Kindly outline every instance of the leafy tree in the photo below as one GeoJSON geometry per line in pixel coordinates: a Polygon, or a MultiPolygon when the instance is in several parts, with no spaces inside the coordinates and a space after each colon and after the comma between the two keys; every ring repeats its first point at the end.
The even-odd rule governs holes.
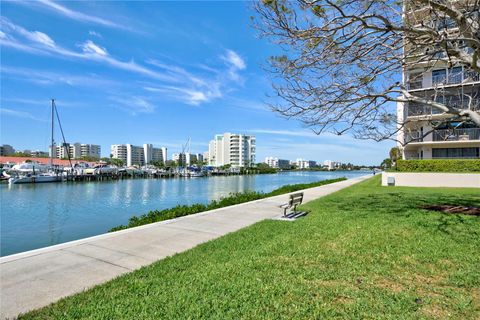
{"type": "Polygon", "coordinates": [[[401,1],[369,0],[301,0],[297,1],[277,0],[263,0],[253,4],[257,14],[254,18],[254,25],[263,36],[280,45],[284,52],[269,59],[269,67],[274,79],[273,87],[277,98],[271,106],[273,110],[286,117],[298,119],[318,134],[325,131],[341,134],[349,132],[357,138],[367,138],[377,140],[394,139],[399,128],[405,125],[408,121],[396,116],[396,102],[416,104],[423,107],[432,108],[444,116],[439,120],[429,122],[433,130],[453,121],[464,123],[472,122],[480,126],[480,88],[472,83],[478,78],[480,70],[480,1],[415,0],[401,1]],[[417,81],[421,73],[403,82],[402,75],[404,70],[414,70],[419,64],[427,71],[439,66],[451,67],[457,65],[463,65],[467,85],[462,86],[452,99],[461,102],[453,103],[440,99],[448,93],[444,85],[437,85],[427,94],[409,91],[409,85],[417,81]]]}
{"type": "Polygon", "coordinates": [[[382,167],[387,169],[391,168],[392,164],[392,160],[389,158],[385,158],[387,159],[384,159],[380,165],[382,167]]]}
{"type": "Polygon", "coordinates": [[[399,148],[398,147],[394,147],[390,149],[389,155],[391,162],[391,166],[395,166],[396,169],[396,166],[397,160],[401,158],[401,152],[399,148]]]}
{"type": "Polygon", "coordinates": [[[157,168],[163,168],[165,167],[165,163],[164,165],[163,161],[152,161],[149,163],[157,168]]]}

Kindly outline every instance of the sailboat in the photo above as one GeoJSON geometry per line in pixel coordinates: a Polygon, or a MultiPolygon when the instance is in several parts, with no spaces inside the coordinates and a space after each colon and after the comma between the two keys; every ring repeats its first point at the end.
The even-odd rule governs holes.
{"type": "MultiPolygon", "coordinates": [[[[53,153],[54,143],[54,120],[56,115],[62,135],[64,146],[67,146],[60,121],[57,109],[56,108],[55,101],[53,98],[51,101],[51,144],[50,161],[48,170],[45,173],[44,170],[36,170],[34,165],[32,166],[32,170],[27,172],[17,171],[12,171],[12,175],[9,180],[10,184],[37,183],[57,182],[64,181],[66,177],[65,177],[61,171],[55,170],[53,161],[54,151],[53,153]]],[[[70,162],[70,167],[72,167],[70,156],[68,151],[67,153],[69,162],[70,162]]]]}

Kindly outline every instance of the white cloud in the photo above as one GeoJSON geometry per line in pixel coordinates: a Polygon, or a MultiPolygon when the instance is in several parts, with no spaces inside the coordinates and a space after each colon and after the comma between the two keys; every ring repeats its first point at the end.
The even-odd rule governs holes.
{"type": "Polygon", "coordinates": [[[46,34],[42,32],[36,31],[35,31],[28,34],[28,38],[29,38],[33,41],[46,45],[46,46],[54,48],[56,46],[54,41],[46,34]]]}
{"type": "Polygon", "coordinates": [[[116,59],[108,55],[106,49],[89,40],[80,45],[82,52],[78,52],[58,46],[49,36],[41,32],[36,31],[32,32],[12,23],[7,18],[1,18],[2,26],[17,35],[19,35],[30,41],[30,43],[22,43],[12,38],[6,39],[0,38],[0,44],[24,51],[37,54],[62,56],[63,57],[103,62],[113,67],[145,75],[149,77],[164,81],[170,81],[175,80],[170,76],[151,70],[132,61],[127,62],[116,59]]]}
{"type": "Polygon", "coordinates": [[[29,119],[37,121],[45,121],[47,120],[37,118],[35,116],[28,112],[21,111],[5,108],[2,105],[2,108],[0,108],[0,113],[7,116],[11,116],[25,119],[29,119]]]}
{"type": "Polygon", "coordinates": [[[108,54],[106,49],[97,45],[90,40],[87,40],[87,41],[80,45],[84,53],[90,54],[94,54],[102,56],[107,56],[108,54]]]}
{"type": "Polygon", "coordinates": [[[5,37],[6,39],[6,34],[4,32],[0,31],[0,38],[4,39],[5,37]]]}
{"type": "Polygon", "coordinates": [[[223,59],[236,69],[238,70],[242,70],[246,68],[246,64],[244,60],[234,51],[227,48],[226,55],[222,56],[223,59]]]}
{"type": "Polygon", "coordinates": [[[92,23],[110,27],[118,28],[123,29],[127,29],[126,27],[118,24],[109,20],[80,12],[72,10],[60,4],[53,1],[47,0],[38,0],[38,4],[39,2],[48,8],[62,15],[77,21],[92,23]]]}
{"type": "Polygon", "coordinates": [[[120,97],[109,97],[109,99],[113,101],[122,109],[127,111],[133,115],[136,115],[140,113],[153,113],[155,110],[155,106],[150,103],[146,98],[137,96],[125,97],[120,97]]]}
{"type": "Polygon", "coordinates": [[[88,33],[89,35],[94,36],[99,38],[103,38],[101,34],[93,30],[90,30],[88,33]]]}
{"type": "Polygon", "coordinates": [[[110,88],[120,86],[121,83],[111,80],[103,78],[95,74],[90,74],[79,76],[66,73],[62,73],[39,70],[35,70],[27,68],[14,68],[5,66],[1,66],[0,72],[3,78],[10,77],[10,78],[19,79],[42,85],[62,84],[71,86],[99,88],[97,87],[110,88]]]}
{"type": "Polygon", "coordinates": [[[281,130],[262,129],[250,129],[252,130],[247,130],[247,132],[264,134],[281,135],[291,136],[312,137],[318,137],[318,135],[317,135],[311,131],[306,131],[302,130],[302,131],[281,130]]]}
{"type": "MultiPolygon", "coordinates": [[[[102,46],[89,39],[77,45],[81,50],[72,50],[59,45],[48,35],[39,31],[30,31],[9,21],[5,18],[1,18],[2,27],[9,32],[0,38],[0,44],[20,50],[35,54],[54,56],[69,59],[88,60],[102,63],[111,67],[143,75],[158,81],[153,84],[144,86],[146,91],[167,93],[170,97],[191,105],[199,105],[223,97],[225,92],[231,92],[237,84],[241,84],[243,80],[238,73],[239,70],[246,68],[245,62],[238,54],[231,50],[227,50],[225,55],[220,57],[227,62],[227,67],[223,69],[217,69],[201,67],[197,67],[195,72],[191,72],[177,65],[166,64],[153,59],[145,61],[154,68],[150,68],[141,65],[132,60],[128,61],[123,61],[115,58],[102,46]],[[22,43],[14,37],[22,38],[22,43]]],[[[36,82],[48,84],[55,80],[44,77],[44,79],[37,79],[36,82]]],[[[71,84],[68,80],[64,82],[71,84]]]]}

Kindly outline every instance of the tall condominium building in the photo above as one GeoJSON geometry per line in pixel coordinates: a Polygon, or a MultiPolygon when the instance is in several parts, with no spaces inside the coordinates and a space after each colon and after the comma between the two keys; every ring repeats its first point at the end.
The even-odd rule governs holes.
{"type": "Polygon", "coordinates": [[[202,161],[203,161],[207,164],[209,164],[209,152],[207,151],[205,152],[203,152],[202,157],[202,161]]]}
{"type": "Polygon", "coordinates": [[[160,162],[164,164],[167,159],[166,157],[167,155],[167,148],[164,147],[160,148],[156,148],[151,144],[145,144],[143,145],[144,153],[144,164],[148,164],[152,162],[152,161],[156,162],[160,162]]]}
{"type": "Polygon", "coordinates": [[[95,158],[99,159],[101,156],[101,148],[99,145],[89,144],[80,144],[80,155],[82,158],[86,157],[95,158]]]}
{"type": "MultiPolygon", "coordinates": [[[[72,159],[79,159],[87,157],[99,159],[101,154],[101,148],[99,145],[76,143],[72,144],[68,143],[64,143],[61,145],[55,145],[54,157],[61,159],[70,157],[72,159]]],[[[51,153],[51,147],[50,150],[51,153]]]]}
{"type": "Polygon", "coordinates": [[[198,161],[198,154],[186,153],[185,154],[185,161],[186,165],[192,165],[197,163],[198,161]]]}
{"type": "Polygon", "coordinates": [[[11,155],[15,153],[15,149],[10,145],[5,144],[0,146],[0,156],[4,156],[11,155]]]}
{"type": "Polygon", "coordinates": [[[172,160],[177,164],[180,166],[188,165],[187,162],[187,154],[185,153],[173,153],[172,156],[172,160]]]}
{"type": "Polygon", "coordinates": [[[143,146],[137,146],[130,144],[118,144],[116,145],[111,145],[111,152],[112,158],[117,159],[121,159],[128,166],[137,165],[141,166],[152,163],[152,161],[165,163],[166,159],[167,152],[167,148],[156,148],[151,144],[143,144],[143,146]]]}
{"type": "Polygon", "coordinates": [[[256,140],[255,136],[229,133],[225,133],[222,135],[215,135],[214,140],[211,140],[209,144],[209,165],[214,166],[230,165],[234,167],[243,167],[253,165],[255,162],[256,146],[256,140]]]}
{"type": "MultiPolygon", "coordinates": [[[[480,158],[480,128],[472,122],[452,121],[451,116],[434,107],[420,103],[409,102],[397,104],[397,113],[399,121],[406,124],[399,130],[397,138],[404,159],[470,158],[480,158]]],[[[427,48],[421,53],[425,58],[408,54],[405,61],[409,62],[403,71],[403,81],[410,94],[419,97],[462,109],[470,108],[475,111],[480,112],[480,78],[479,74],[450,58],[439,47],[433,57],[426,54],[433,48],[427,48]]],[[[425,23],[435,26],[439,31],[454,35],[458,32],[458,28],[448,17],[434,16],[428,8],[412,7],[406,11],[405,20],[407,25],[420,26],[425,23]]],[[[464,6],[466,2],[456,1],[451,3],[456,6],[464,6]]],[[[473,54],[472,49],[464,46],[465,54],[473,54]]],[[[460,42],[454,45],[463,46],[460,42]]],[[[478,11],[475,19],[479,19],[478,11]]]]}

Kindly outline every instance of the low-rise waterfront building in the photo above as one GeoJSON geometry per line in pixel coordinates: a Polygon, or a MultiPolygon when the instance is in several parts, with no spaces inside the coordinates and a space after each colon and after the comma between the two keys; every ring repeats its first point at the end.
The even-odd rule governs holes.
{"type": "Polygon", "coordinates": [[[329,170],[334,170],[340,168],[341,168],[342,164],[341,162],[337,162],[330,160],[325,160],[323,164],[324,167],[329,170]]]}
{"type": "Polygon", "coordinates": [[[290,162],[289,160],[276,158],[277,157],[266,157],[264,162],[268,165],[273,168],[284,169],[288,169],[291,167],[290,162]]]}
{"type": "Polygon", "coordinates": [[[296,159],[295,164],[296,165],[298,169],[306,169],[316,167],[317,165],[316,161],[310,160],[306,160],[301,158],[297,158],[299,159],[296,159]]]}
{"type": "Polygon", "coordinates": [[[49,155],[49,153],[44,151],[36,150],[34,151],[30,151],[31,158],[32,157],[42,157],[40,158],[48,157],[49,155]]]}

